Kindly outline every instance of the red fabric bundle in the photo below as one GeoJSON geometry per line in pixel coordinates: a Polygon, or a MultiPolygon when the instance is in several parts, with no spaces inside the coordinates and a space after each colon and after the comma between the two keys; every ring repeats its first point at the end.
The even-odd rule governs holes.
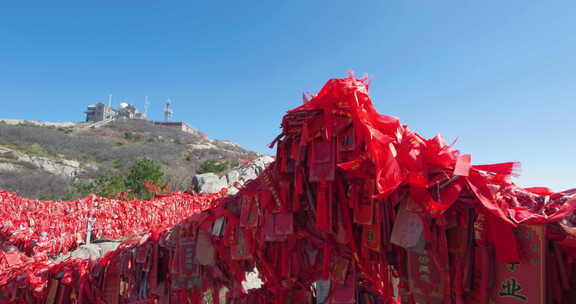
{"type": "Polygon", "coordinates": [[[124,201],[97,197],[93,195],[74,201],[44,201],[24,199],[11,192],[0,191],[0,237],[3,245],[14,245],[30,255],[45,253],[49,254],[53,257],[66,253],[85,240],[88,221],[92,221],[92,229],[93,239],[118,239],[147,232],[154,228],[168,227],[177,223],[191,215],[212,207],[216,199],[222,197],[225,192],[217,194],[192,194],[177,192],[170,195],[165,195],[149,201],[124,201]]]}

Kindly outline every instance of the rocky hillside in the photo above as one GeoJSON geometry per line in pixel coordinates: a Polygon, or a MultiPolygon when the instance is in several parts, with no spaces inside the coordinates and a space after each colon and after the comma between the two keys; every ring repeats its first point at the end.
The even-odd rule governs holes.
{"type": "Polygon", "coordinates": [[[141,120],[120,120],[101,125],[89,125],[84,123],[46,124],[8,120],[0,120],[0,189],[16,192],[25,197],[48,199],[72,199],[76,194],[74,185],[108,174],[113,174],[125,171],[136,159],[147,157],[156,161],[162,165],[172,190],[188,190],[191,185],[191,178],[206,160],[228,160],[233,166],[257,158],[258,154],[245,150],[238,145],[229,141],[213,140],[208,139],[200,133],[193,134],[163,126],[157,126],[150,122],[141,120]]]}

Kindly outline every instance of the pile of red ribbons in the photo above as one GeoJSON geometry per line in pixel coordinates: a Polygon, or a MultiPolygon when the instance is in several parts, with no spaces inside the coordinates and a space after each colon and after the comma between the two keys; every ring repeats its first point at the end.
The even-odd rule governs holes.
{"type": "Polygon", "coordinates": [[[151,201],[123,201],[98,197],[93,195],[74,201],[41,201],[22,198],[13,193],[0,190],[0,240],[2,245],[13,245],[31,256],[42,254],[47,254],[53,257],[66,253],[85,241],[87,229],[89,224],[92,235],[92,240],[101,239],[119,239],[148,232],[152,229],[165,228],[173,225],[193,214],[199,213],[203,210],[211,208],[218,198],[222,197],[226,193],[210,194],[193,194],[178,192],[172,194],[159,196],[151,201]]]}
{"type": "Polygon", "coordinates": [[[56,265],[40,260],[21,261],[16,255],[8,258],[19,261],[19,273],[0,281],[0,303],[236,303],[456,303],[569,303],[576,295],[576,191],[553,193],[545,188],[522,189],[509,182],[518,164],[472,165],[470,155],[463,155],[444,142],[440,136],[426,140],[392,117],[381,115],[372,107],[365,79],[350,78],[330,80],[319,93],[283,117],[281,135],[272,143],[278,146],[276,160],[258,178],[248,183],[238,194],[217,200],[213,206],[168,229],[150,229],[150,233],[124,242],[121,247],[96,262],[72,259],[56,265]],[[242,283],[255,268],[263,282],[261,288],[245,290],[242,283]]]}

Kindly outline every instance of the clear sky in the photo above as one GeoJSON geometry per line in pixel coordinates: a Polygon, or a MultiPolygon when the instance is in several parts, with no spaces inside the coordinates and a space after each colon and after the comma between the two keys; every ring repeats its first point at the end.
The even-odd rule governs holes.
{"type": "Polygon", "coordinates": [[[576,186],[576,1],[486,1],[391,1],[136,1],[105,1],[3,1],[0,5],[0,117],[54,121],[81,121],[85,105],[107,100],[108,94],[113,94],[115,105],[124,100],[143,108],[144,96],[149,95],[151,119],[162,119],[163,100],[173,98],[174,120],[183,120],[213,138],[232,140],[251,150],[272,154],[265,146],[278,134],[281,117],[285,111],[300,104],[302,91],[317,92],[328,78],[345,77],[348,70],[374,77],[371,91],[375,105],[381,113],[396,116],[427,138],[442,132],[450,141],[458,138],[457,149],[473,155],[473,163],[522,161],[522,176],[517,182],[523,186],[549,186],[558,191],[576,186]]]}

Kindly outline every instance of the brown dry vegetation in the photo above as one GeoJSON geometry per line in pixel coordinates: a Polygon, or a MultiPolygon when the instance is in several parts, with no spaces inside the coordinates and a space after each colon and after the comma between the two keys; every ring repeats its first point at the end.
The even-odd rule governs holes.
{"type": "Polygon", "coordinates": [[[209,149],[191,149],[189,145],[205,141],[199,136],[161,126],[157,126],[148,121],[138,120],[122,120],[97,128],[78,129],[68,128],[42,127],[27,125],[9,125],[0,123],[0,145],[32,155],[81,161],[83,165],[95,164],[94,168],[87,170],[77,178],[69,179],[54,175],[31,167],[19,172],[0,172],[0,189],[14,191],[23,196],[34,198],[69,199],[75,197],[73,184],[85,182],[96,177],[124,172],[137,159],[147,157],[160,163],[168,177],[168,182],[173,190],[185,190],[189,188],[191,177],[204,161],[215,159],[229,160],[233,166],[244,160],[256,158],[257,154],[219,141],[211,141],[215,148],[209,149]]]}

